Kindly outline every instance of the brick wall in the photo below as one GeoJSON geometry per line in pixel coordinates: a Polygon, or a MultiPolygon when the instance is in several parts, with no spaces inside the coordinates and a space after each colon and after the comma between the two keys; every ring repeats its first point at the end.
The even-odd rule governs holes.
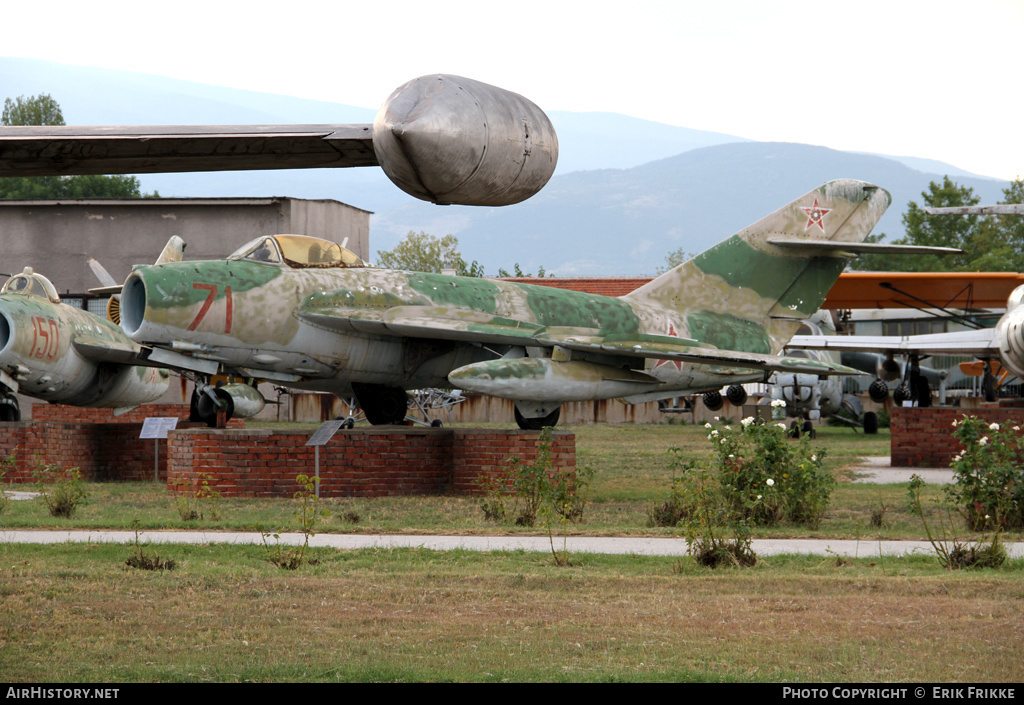
{"type": "Polygon", "coordinates": [[[894,407],[891,412],[891,465],[895,467],[922,467],[945,468],[950,466],[953,457],[963,449],[953,435],[953,421],[962,419],[965,415],[976,416],[988,422],[1004,423],[1009,422],[1013,425],[1024,425],[1024,406],[987,406],[965,409],[949,407],[911,408],[894,407]]]}
{"type": "MultiPolygon", "coordinates": [[[[512,455],[528,462],[537,459],[539,433],[512,430],[452,429],[380,427],[339,431],[328,444],[320,448],[321,497],[451,494],[478,494],[478,478],[499,475],[512,455]]],[[[315,474],[315,448],[304,446],[312,432],[277,433],[266,430],[196,429],[171,432],[169,439],[168,487],[173,491],[191,492],[206,478],[210,488],[224,496],[291,496],[298,488],[294,479],[300,474],[315,474]]],[[[575,434],[555,432],[552,451],[554,466],[565,471],[575,472],[575,434]]]]}
{"type": "MultiPolygon", "coordinates": [[[[32,482],[36,465],[52,463],[67,468],[78,467],[84,479],[100,481],[152,481],[154,477],[154,439],[139,439],[142,424],[110,424],[21,422],[3,424],[3,432],[0,441],[0,457],[14,456],[14,467],[6,471],[5,480],[12,482],[32,482]]],[[[166,476],[166,441],[161,441],[160,473],[166,476]]]]}
{"type": "MultiPolygon", "coordinates": [[[[32,420],[38,422],[93,423],[109,423],[120,424],[133,423],[142,424],[147,417],[178,417],[180,424],[188,422],[189,408],[188,404],[148,404],[137,407],[119,416],[115,416],[112,409],[79,407],[56,404],[36,404],[33,408],[32,420]]],[[[228,424],[229,428],[244,428],[244,419],[232,419],[228,424]]]]}
{"type": "MultiPolygon", "coordinates": [[[[142,406],[120,416],[114,416],[112,410],[41,404],[35,407],[32,421],[0,424],[0,457],[14,456],[15,465],[5,473],[5,481],[20,483],[34,482],[33,474],[38,463],[54,463],[66,468],[78,467],[84,479],[99,481],[153,481],[156,462],[156,440],[139,438],[145,417],[179,417],[179,427],[206,426],[188,422],[189,406],[177,404],[142,406]]],[[[159,440],[159,479],[166,479],[168,450],[167,440],[159,440]]],[[[242,420],[232,419],[228,427],[245,426],[242,420]]]]}

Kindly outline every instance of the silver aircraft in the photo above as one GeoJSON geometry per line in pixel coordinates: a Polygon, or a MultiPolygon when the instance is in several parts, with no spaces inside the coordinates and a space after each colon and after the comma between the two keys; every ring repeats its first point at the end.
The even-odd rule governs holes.
{"type": "Polygon", "coordinates": [[[0,127],[0,176],[107,174],[380,166],[397,187],[418,198],[438,204],[497,206],[519,203],[539,191],[551,177],[557,161],[558,143],[551,121],[539,107],[520,95],[475,80],[449,75],[431,75],[411,80],[393,92],[377,114],[374,124],[87,127],[70,126],[0,127]]]}

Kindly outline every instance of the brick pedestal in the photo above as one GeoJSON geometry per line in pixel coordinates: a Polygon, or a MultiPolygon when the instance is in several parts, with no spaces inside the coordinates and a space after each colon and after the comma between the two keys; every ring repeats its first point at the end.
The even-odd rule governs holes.
{"type": "MultiPolygon", "coordinates": [[[[459,429],[404,427],[377,427],[339,431],[328,444],[320,448],[320,497],[456,494],[461,495],[480,493],[479,479],[502,473],[510,456],[517,456],[526,463],[537,459],[539,433],[514,430],[459,429]]],[[[298,488],[295,479],[298,474],[315,475],[315,449],[305,445],[313,430],[285,434],[266,430],[191,429],[170,433],[168,486],[172,491],[193,492],[205,478],[210,489],[224,496],[291,496],[298,488]]],[[[575,472],[575,434],[555,432],[552,444],[552,459],[556,469],[575,472]]]]}
{"type": "MultiPolygon", "coordinates": [[[[95,481],[154,481],[156,440],[139,438],[146,417],[177,417],[179,428],[207,426],[188,422],[189,406],[179,404],[144,405],[120,416],[114,416],[112,410],[56,405],[36,404],[33,409],[33,419],[29,421],[0,423],[0,457],[13,457],[16,464],[5,473],[5,481],[19,483],[34,482],[33,472],[38,464],[52,463],[67,468],[78,467],[83,479],[95,481]]],[[[159,473],[161,481],[167,478],[168,441],[159,440],[159,473]]],[[[232,419],[228,427],[244,427],[242,419],[232,419]]]]}
{"type": "MultiPolygon", "coordinates": [[[[203,480],[223,496],[291,496],[297,490],[296,475],[315,475],[315,449],[305,445],[315,428],[287,433],[261,429],[244,429],[242,421],[233,419],[226,430],[188,422],[187,405],[148,405],[116,418],[110,410],[38,405],[31,421],[0,423],[0,457],[14,456],[14,466],[6,471],[5,481],[17,483],[32,482],[36,464],[54,463],[66,468],[78,467],[84,479],[96,481],[154,481],[156,440],[139,438],[145,417],[179,417],[178,429],[159,442],[159,464],[156,474],[172,491],[193,492],[203,480]]],[[[453,494],[480,493],[479,479],[501,475],[513,455],[528,463],[537,460],[539,433],[515,430],[463,429],[411,427],[373,427],[339,431],[320,451],[321,497],[453,494]]],[[[575,435],[556,431],[552,445],[552,463],[561,471],[575,472],[575,435]]]]}
{"type": "Polygon", "coordinates": [[[1024,426],[1024,406],[1002,406],[994,404],[966,409],[947,407],[911,408],[894,407],[891,412],[891,465],[895,467],[921,467],[948,468],[953,459],[963,448],[953,436],[953,422],[961,419],[965,416],[975,416],[990,423],[995,422],[1001,424],[1008,422],[1012,425],[1024,426]]]}

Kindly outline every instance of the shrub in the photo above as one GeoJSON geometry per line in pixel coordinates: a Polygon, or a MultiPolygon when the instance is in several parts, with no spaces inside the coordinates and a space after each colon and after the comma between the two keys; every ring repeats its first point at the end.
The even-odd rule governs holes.
{"type": "Polygon", "coordinates": [[[162,560],[158,554],[151,556],[144,551],[139,538],[140,525],[137,518],[132,521],[132,527],[135,533],[135,554],[126,559],[125,564],[130,567],[146,570],[173,570],[176,566],[176,562],[171,559],[162,560]]]}
{"type": "Polygon", "coordinates": [[[70,518],[88,496],[78,468],[67,469],[57,464],[37,462],[34,477],[40,485],[40,493],[51,515],[57,517],[70,518]]]}
{"type": "Polygon", "coordinates": [[[593,472],[589,467],[578,468],[574,474],[563,472],[556,467],[551,457],[552,429],[546,428],[541,431],[538,443],[538,456],[535,462],[528,464],[515,455],[507,460],[507,469],[495,477],[484,478],[478,482],[485,495],[481,507],[486,519],[499,522],[509,521],[520,526],[533,526],[546,506],[550,508],[554,515],[569,522],[582,523],[593,472]]]}
{"type": "MultiPolygon", "coordinates": [[[[921,519],[927,536],[940,563],[948,569],[997,567],[1003,564],[1008,556],[1001,541],[998,526],[987,542],[983,539],[975,541],[964,540],[956,537],[953,529],[948,496],[945,500],[945,506],[939,506],[938,525],[933,528],[926,519],[920,496],[924,483],[920,476],[913,474],[908,489],[909,506],[921,519]]],[[[942,499],[935,502],[942,504],[942,499]]]]}
{"type": "Polygon", "coordinates": [[[825,450],[813,450],[806,435],[798,441],[790,441],[783,423],[757,424],[751,416],[742,420],[739,426],[726,425],[718,428],[706,423],[713,448],[711,467],[716,473],[725,500],[736,511],[740,512],[755,525],[770,526],[784,521],[816,528],[824,515],[836,482],[831,473],[823,467],[825,450]]]}
{"type": "Polygon", "coordinates": [[[15,463],[15,459],[13,455],[0,459],[0,515],[7,509],[10,500],[3,488],[4,477],[8,469],[12,468],[15,463]]]}
{"type": "Polygon", "coordinates": [[[752,549],[747,507],[737,509],[725,495],[720,480],[720,474],[713,470],[709,461],[683,461],[679,449],[674,448],[669,451],[674,453],[673,470],[680,469],[681,475],[673,480],[675,502],[684,517],[682,521],[689,554],[699,565],[714,568],[724,565],[742,567],[753,566],[756,562],[756,555],[752,549]]]}
{"type": "Polygon", "coordinates": [[[560,555],[554,548],[554,526],[557,522],[564,528],[570,523],[583,522],[593,470],[589,467],[577,468],[575,473],[564,472],[555,467],[551,456],[552,430],[549,426],[541,431],[538,443],[538,457],[534,463],[525,463],[517,457],[508,458],[507,470],[497,477],[483,480],[480,485],[486,494],[481,506],[486,519],[501,522],[510,521],[521,526],[532,526],[540,519],[548,532],[555,564],[562,565],[568,562],[564,548],[567,538],[563,530],[563,550],[560,555]]]}
{"type": "Polygon", "coordinates": [[[955,421],[953,435],[963,446],[963,451],[954,458],[951,466],[954,470],[954,483],[946,486],[945,491],[949,501],[962,515],[968,528],[975,531],[1017,529],[1024,528],[1024,482],[1021,469],[1021,454],[1024,447],[1019,427],[1008,422],[1003,424],[990,423],[973,416],[964,416],[961,420],[955,421]]]}
{"type": "Polygon", "coordinates": [[[217,521],[219,517],[219,511],[221,496],[219,492],[210,489],[208,482],[214,478],[210,475],[205,473],[200,476],[201,481],[198,487],[189,493],[189,483],[180,479],[173,484],[178,493],[173,499],[174,505],[182,521],[202,520],[208,517],[211,521],[217,521]]]}
{"type": "Polygon", "coordinates": [[[300,489],[293,494],[293,498],[298,501],[299,510],[296,516],[298,527],[304,538],[302,545],[292,548],[284,548],[278,543],[270,545],[268,538],[273,537],[276,541],[280,541],[280,533],[273,533],[260,526],[255,527],[260,533],[263,546],[267,553],[268,560],[283,569],[294,570],[300,567],[309,560],[307,556],[309,539],[315,535],[315,530],[321,518],[329,516],[329,510],[317,508],[318,497],[316,491],[316,484],[320,479],[301,474],[295,478],[300,489]]]}

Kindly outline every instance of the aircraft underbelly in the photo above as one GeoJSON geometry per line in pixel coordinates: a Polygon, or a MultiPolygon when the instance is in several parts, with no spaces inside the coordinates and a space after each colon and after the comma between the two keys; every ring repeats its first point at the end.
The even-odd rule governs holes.
{"type": "Polygon", "coordinates": [[[342,334],[304,326],[287,345],[264,345],[256,348],[234,347],[216,347],[208,355],[230,367],[297,377],[290,385],[302,389],[347,393],[348,385],[354,382],[400,387],[409,389],[431,386],[446,386],[448,373],[457,367],[493,356],[478,347],[445,341],[416,340],[351,333],[342,334]]]}

